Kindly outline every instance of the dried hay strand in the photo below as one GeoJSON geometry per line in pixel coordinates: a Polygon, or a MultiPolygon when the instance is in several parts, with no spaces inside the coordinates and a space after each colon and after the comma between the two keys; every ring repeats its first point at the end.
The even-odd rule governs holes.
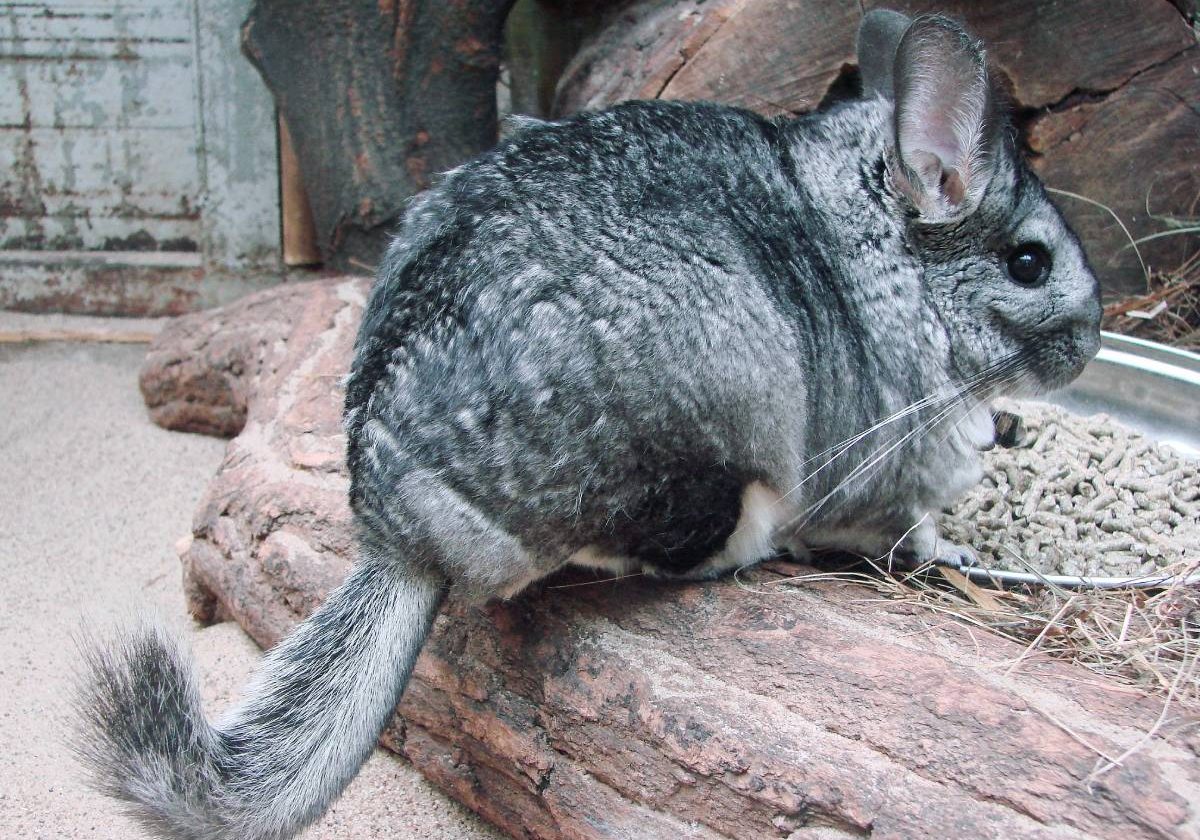
{"type": "Polygon", "coordinates": [[[1105,679],[1164,699],[1165,704],[1200,712],[1200,586],[1186,582],[1200,572],[1200,561],[1180,562],[1162,571],[1172,574],[1172,582],[1160,589],[1065,589],[1052,584],[1004,589],[983,588],[954,569],[929,566],[907,573],[889,566],[886,559],[864,559],[868,568],[859,571],[852,568],[795,575],[752,584],[755,592],[784,592],[817,582],[855,584],[870,588],[887,601],[903,603],[973,627],[989,630],[1024,647],[1020,656],[1002,666],[1012,673],[1033,657],[1044,656],[1072,662],[1105,679]]]}
{"type": "Polygon", "coordinates": [[[1200,350],[1200,249],[1198,249],[1175,271],[1150,273],[1148,293],[1119,300],[1105,307],[1102,328],[1125,335],[1159,342],[1184,349],[1200,350]]]}
{"type": "MultiPolygon", "coordinates": [[[[1103,328],[1126,335],[1151,340],[1186,349],[1200,349],[1200,248],[1195,249],[1178,267],[1170,271],[1148,271],[1137,246],[1153,240],[1179,236],[1192,240],[1200,239],[1200,219],[1155,214],[1151,211],[1149,190],[1146,197],[1146,215],[1165,226],[1159,232],[1131,240],[1127,247],[1135,251],[1146,275],[1147,293],[1114,302],[1104,309],[1103,328]]],[[[1192,203],[1193,212],[1200,201],[1200,195],[1192,203]]]]}
{"type": "MultiPolygon", "coordinates": [[[[1122,250],[1130,249],[1135,253],[1145,279],[1146,292],[1115,301],[1104,308],[1102,328],[1125,335],[1159,342],[1184,349],[1200,350],[1200,248],[1195,249],[1177,268],[1167,271],[1150,268],[1138,246],[1151,241],[1182,236],[1190,240],[1200,239],[1200,218],[1157,214],[1152,211],[1150,189],[1145,196],[1146,216],[1160,223],[1164,229],[1135,239],[1127,226],[1113,208],[1090,197],[1047,186],[1048,193],[1085,203],[1106,212],[1120,228],[1129,243],[1122,250]]],[[[1189,212],[1193,213],[1200,202],[1200,195],[1196,195],[1189,212]]]]}
{"type": "Polygon", "coordinates": [[[1100,589],[1068,591],[1053,585],[992,590],[981,587],[956,570],[932,565],[902,574],[885,561],[862,558],[871,571],[821,571],[747,583],[735,576],[739,585],[758,593],[786,594],[811,583],[838,583],[862,585],[880,594],[883,600],[929,611],[941,619],[936,626],[960,622],[974,640],[973,627],[983,628],[1024,646],[1020,654],[1011,661],[994,663],[1010,675],[1034,657],[1044,656],[1075,663],[1110,683],[1161,698],[1159,717],[1134,744],[1115,756],[1100,750],[1042,709],[1062,730],[1096,754],[1095,765],[1086,780],[1088,786],[1144,747],[1172,718],[1173,709],[1193,716],[1200,708],[1200,585],[1177,582],[1195,579],[1200,563],[1180,563],[1168,570],[1176,582],[1156,592],[1143,589],[1100,589]]]}

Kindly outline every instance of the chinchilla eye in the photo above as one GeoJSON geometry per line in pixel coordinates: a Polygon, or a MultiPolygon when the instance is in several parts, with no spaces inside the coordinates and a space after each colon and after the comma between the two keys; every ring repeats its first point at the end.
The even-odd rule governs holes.
{"type": "Polygon", "coordinates": [[[1044,282],[1049,275],[1052,263],[1051,258],[1045,247],[1039,243],[1033,242],[1019,244],[1009,255],[1007,261],[1007,269],[1011,279],[1024,286],[1036,286],[1044,282]]]}

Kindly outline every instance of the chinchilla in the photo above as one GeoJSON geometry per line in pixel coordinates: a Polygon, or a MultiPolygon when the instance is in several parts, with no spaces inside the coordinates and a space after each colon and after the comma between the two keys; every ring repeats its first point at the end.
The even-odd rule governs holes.
{"type": "Polygon", "coordinates": [[[980,479],[979,451],[992,443],[991,398],[1052,388],[1072,380],[1099,348],[1099,289],[1078,242],[1022,160],[979,44],[951,19],[871,12],[857,36],[864,97],[801,118],[772,120],[738,109],[703,103],[633,102],[551,123],[528,122],[500,146],[452,172],[413,204],[379,270],[357,341],[345,402],[352,504],[361,548],[356,568],[317,612],[267,655],[243,702],[215,725],[205,719],[187,660],[163,633],[139,630],[94,655],[81,709],[92,727],[81,748],[103,790],[128,802],[148,828],[172,838],[285,838],[316,819],[356,774],[398,702],[443,595],[505,599],[566,564],[697,580],[755,562],[778,546],[843,548],[872,557],[894,552],[915,562],[961,557],[965,550],[939,541],[933,515],[980,479]]]}

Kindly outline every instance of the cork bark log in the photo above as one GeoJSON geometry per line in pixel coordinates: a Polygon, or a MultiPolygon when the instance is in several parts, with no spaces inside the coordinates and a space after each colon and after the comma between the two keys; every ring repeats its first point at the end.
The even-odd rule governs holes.
{"type": "MultiPolygon", "coordinates": [[[[1139,743],[1157,721],[1160,704],[1068,665],[1033,657],[1009,672],[1022,649],[979,629],[874,597],[862,587],[830,584],[779,585],[799,567],[777,563],[737,581],[671,586],[642,580],[602,581],[586,573],[557,578],[509,603],[446,606],[384,743],[407,757],[433,782],[517,838],[685,838],[1195,838],[1200,832],[1200,744],[1195,721],[1171,712],[1154,735],[1118,766],[1092,779],[1097,765],[1139,743]]],[[[340,387],[367,287],[364,280],[340,279],[274,289],[235,306],[178,320],[157,338],[142,377],[143,389],[156,421],[175,429],[237,434],[200,506],[182,556],[192,612],[202,622],[232,616],[264,646],[272,645],[316,605],[347,571],[352,553],[340,426],[340,387]]]]}
{"type": "Polygon", "coordinates": [[[503,22],[513,0],[320,0],[301,4],[284,0],[256,0],[242,31],[242,46],[270,89],[290,131],[314,219],[318,246],[328,266],[372,270],[397,224],[407,198],[430,185],[431,178],[494,145],[497,137],[496,90],[503,22]]]}
{"type": "MultiPolygon", "coordinates": [[[[1085,0],[1051,4],[1041,0],[674,0],[638,0],[626,3],[581,47],[559,81],[554,109],[560,114],[599,108],[630,98],[709,100],[741,106],[769,115],[804,113],[856,89],[855,33],[863,11],[879,6],[914,13],[941,12],[957,17],[988,44],[990,60],[1008,87],[1034,167],[1051,187],[1071,192],[1113,209],[1137,238],[1167,229],[1163,218],[1196,219],[1200,200],[1200,46],[1190,21],[1195,9],[1158,0],[1085,0]]],[[[1144,291],[1145,277],[1127,236],[1105,209],[1081,199],[1057,195],[1055,199],[1078,230],[1109,295],[1144,291]]],[[[1195,235],[1164,237],[1141,246],[1148,265],[1159,270],[1177,268],[1200,247],[1195,235]]]]}

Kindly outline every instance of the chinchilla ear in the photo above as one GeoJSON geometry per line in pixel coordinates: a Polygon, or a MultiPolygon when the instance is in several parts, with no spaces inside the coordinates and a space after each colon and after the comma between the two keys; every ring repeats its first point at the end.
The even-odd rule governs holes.
{"type": "Polygon", "coordinates": [[[891,100],[894,96],[893,83],[893,67],[898,45],[912,22],[906,15],[888,10],[873,10],[864,16],[858,29],[856,50],[864,98],[879,95],[891,100]]]}
{"type": "Polygon", "coordinates": [[[992,92],[982,45],[953,21],[939,15],[917,17],[905,31],[896,48],[893,66],[895,144],[899,165],[894,173],[898,186],[911,199],[923,218],[932,222],[955,221],[975,211],[996,167],[999,135],[992,92]]]}

